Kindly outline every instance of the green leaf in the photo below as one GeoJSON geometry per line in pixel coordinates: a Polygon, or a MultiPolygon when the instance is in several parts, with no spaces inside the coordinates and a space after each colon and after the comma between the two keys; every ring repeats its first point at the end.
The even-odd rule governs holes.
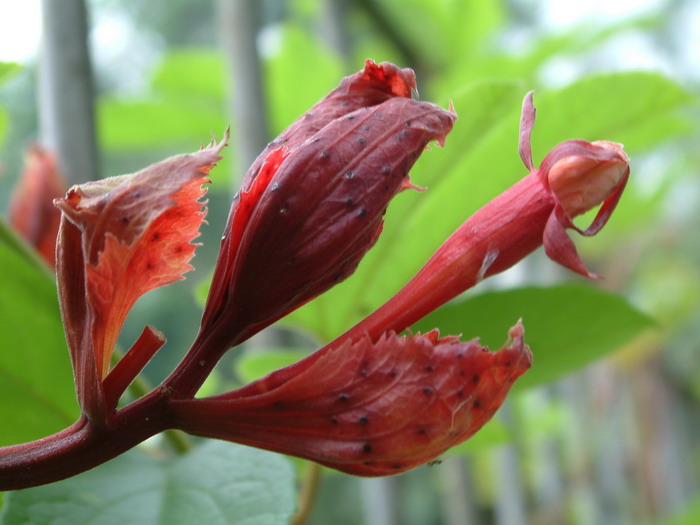
{"type": "Polygon", "coordinates": [[[246,352],[236,361],[236,371],[242,381],[246,383],[254,381],[276,370],[292,364],[308,356],[309,352],[302,350],[291,349],[277,350],[271,349],[262,351],[246,352]]]}
{"type": "Polygon", "coordinates": [[[590,76],[560,90],[535,94],[535,103],[538,113],[538,119],[533,132],[533,157],[537,163],[553,146],[565,139],[578,138],[591,141],[603,139],[623,143],[628,154],[645,150],[667,137],[670,132],[674,136],[679,128],[685,130],[684,121],[677,112],[693,100],[691,96],[673,81],[659,74],[642,72],[632,72],[590,76]],[[635,93],[633,98],[628,93],[635,93]]]}
{"type": "Polygon", "coordinates": [[[227,125],[222,107],[210,104],[205,101],[194,101],[189,99],[160,97],[149,101],[131,101],[116,99],[104,99],[100,101],[99,110],[100,138],[104,147],[113,150],[140,150],[165,146],[175,143],[188,145],[206,143],[213,133],[220,137],[227,125]]]}
{"type": "Polygon", "coordinates": [[[502,421],[494,417],[484,425],[479,431],[466,441],[450,449],[446,454],[455,454],[469,456],[480,454],[496,446],[508,443],[512,440],[511,432],[502,421]]]}
{"type": "Polygon", "coordinates": [[[281,40],[279,50],[266,61],[265,70],[269,101],[269,115],[272,130],[275,135],[283,130],[337,85],[342,75],[340,60],[325,47],[311,37],[308,31],[292,24],[287,24],[280,29],[281,40]]]}
{"type": "Polygon", "coordinates": [[[295,507],[294,473],[289,461],[279,455],[224,442],[208,441],[190,453],[174,459],[155,459],[137,450],[129,452],[99,467],[71,479],[41,487],[9,493],[7,497],[3,525],[51,525],[86,524],[115,525],[135,523],[142,525],[189,525],[193,524],[222,525],[280,525],[288,523],[295,507]]]}
{"type": "Polygon", "coordinates": [[[700,522],[700,495],[696,494],[690,502],[686,504],[684,508],[679,511],[672,513],[669,517],[660,519],[654,522],[655,525],[695,525],[700,522]]]}
{"type": "Polygon", "coordinates": [[[487,292],[439,309],[413,327],[423,333],[438,326],[443,334],[462,334],[464,340],[479,337],[482,343],[499,349],[507,337],[509,327],[522,317],[525,328],[525,341],[532,349],[534,360],[532,368],[515,383],[514,390],[554,381],[616,350],[654,324],[649,318],[636,310],[620,297],[589,286],[577,284],[566,284],[552,287],[528,287],[503,291],[487,292]]]}
{"type": "Polygon", "coordinates": [[[225,101],[227,93],[225,69],[225,63],[221,53],[206,49],[180,49],[166,54],[156,70],[151,83],[153,88],[157,93],[192,98],[203,98],[222,103],[225,101]]]}
{"type": "Polygon", "coordinates": [[[14,236],[7,225],[0,223],[0,331],[3,335],[3,349],[0,353],[0,422],[0,446],[38,439],[67,427],[77,419],[79,412],[75,396],[70,361],[60,319],[55,285],[47,268],[35,259],[27,255],[29,248],[14,236]]]}
{"type": "Polygon", "coordinates": [[[6,62],[0,61],[0,84],[10,78],[21,70],[23,68],[20,64],[12,62],[6,62]]]}

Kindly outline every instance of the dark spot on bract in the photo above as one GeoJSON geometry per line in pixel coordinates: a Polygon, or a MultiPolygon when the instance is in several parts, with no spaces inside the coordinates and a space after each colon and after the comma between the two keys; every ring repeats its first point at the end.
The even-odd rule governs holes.
{"type": "Polygon", "coordinates": [[[352,120],[356,117],[354,115],[350,114],[351,115],[347,115],[346,118],[348,120],[352,120]]]}
{"type": "Polygon", "coordinates": [[[351,198],[347,198],[345,201],[345,205],[349,207],[353,207],[354,204],[352,199],[351,198]]]}
{"type": "Polygon", "coordinates": [[[360,210],[358,214],[360,218],[361,217],[364,217],[367,213],[365,209],[364,208],[360,210]]]}
{"type": "Polygon", "coordinates": [[[401,469],[404,467],[400,464],[393,464],[392,467],[392,469],[397,470],[401,469]]]}
{"type": "Polygon", "coordinates": [[[153,234],[151,238],[151,241],[155,241],[159,240],[160,236],[161,235],[157,232],[153,234]]]}
{"type": "Polygon", "coordinates": [[[396,378],[398,374],[397,371],[393,370],[388,373],[388,375],[392,378],[396,378]]]}
{"type": "Polygon", "coordinates": [[[332,418],[331,416],[331,423],[335,425],[339,424],[339,421],[337,417],[333,416],[332,418]]]}
{"type": "Polygon", "coordinates": [[[509,361],[508,361],[504,363],[505,368],[506,367],[509,367],[513,364],[509,361]]]}
{"type": "Polygon", "coordinates": [[[457,392],[457,396],[461,399],[465,397],[465,396],[464,392],[460,390],[460,391],[457,392]]]}
{"type": "Polygon", "coordinates": [[[151,262],[150,261],[146,263],[146,268],[149,270],[151,270],[155,268],[155,265],[151,262]]]}
{"type": "Polygon", "coordinates": [[[359,423],[363,425],[364,425],[368,424],[369,420],[367,416],[361,416],[358,420],[359,423]]]}
{"type": "Polygon", "coordinates": [[[355,172],[353,171],[349,171],[345,174],[345,178],[349,179],[353,179],[355,176],[355,172]]]}
{"type": "Polygon", "coordinates": [[[410,135],[410,131],[408,130],[403,130],[402,133],[403,136],[407,136],[410,135]]]}
{"type": "Polygon", "coordinates": [[[426,429],[422,427],[421,426],[418,430],[418,434],[422,435],[426,435],[427,433],[426,429]]]}
{"type": "Polygon", "coordinates": [[[381,171],[382,174],[387,174],[391,173],[391,168],[387,166],[384,166],[381,171]]]}
{"type": "Polygon", "coordinates": [[[128,224],[130,220],[129,217],[125,216],[120,220],[125,224],[128,224]]]}
{"type": "Polygon", "coordinates": [[[360,137],[357,139],[357,143],[363,145],[366,143],[366,139],[362,137],[360,137]]]}
{"type": "Polygon", "coordinates": [[[368,371],[365,369],[361,369],[360,372],[361,376],[366,377],[368,375],[368,371]]]}
{"type": "Polygon", "coordinates": [[[426,365],[424,368],[425,371],[430,372],[434,371],[434,367],[433,366],[429,364],[430,365],[426,365]]]}
{"type": "Polygon", "coordinates": [[[320,155],[322,159],[328,159],[330,155],[330,152],[326,150],[325,150],[321,152],[320,155]]]}
{"type": "Polygon", "coordinates": [[[349,400],[349,396],[347,394],[343,393],[342,393],[338,396],[338,400],[341,402],[346,402],[349,400]]]}
{"type": "Polygon", "coordinates": [[[424,387],[422,390],[425,395],[432,395],[433,393],[433,389],[430,387],[424,387]]]}
{"type": "Polygon", "coordinates": [[[370,130],[370,126],[365,124],[365,126],[364,124],[362,128],[364,131],[368,131],[370,130]]]}
{"type": "Polygon", "coordinates": [[[474,408],[480,408],[481,406],[481,402],[479,400],[475,400],[473,403],[474,408]]]}
{"type": "Polygon", "coordinates": [[[371,444],[367,443],[366,442],[363,446],[362,450],[363,452],[368,454],[372,452],[372,448],[371,444]]]}

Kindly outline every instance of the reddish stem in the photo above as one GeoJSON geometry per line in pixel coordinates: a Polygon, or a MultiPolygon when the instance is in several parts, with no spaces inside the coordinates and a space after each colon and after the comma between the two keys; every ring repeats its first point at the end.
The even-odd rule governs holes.
{"type": "Polygon", "coordinates": [[[0,490],[16,490],[54,482],[79,474],[103,463],[121,454],[150,437],[170,427],[170,414],[167,408],[168,391],[164,389],[157,389],[114,414],[110,419],[108,428],[101,428],[94,424],[84,416],[68,428],[58,433],[33,442],[0,448],[0,490]]]}

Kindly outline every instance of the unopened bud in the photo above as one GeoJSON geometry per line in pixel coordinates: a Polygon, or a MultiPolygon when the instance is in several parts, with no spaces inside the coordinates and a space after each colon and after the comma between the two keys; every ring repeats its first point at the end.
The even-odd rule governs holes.
{"type": "Polygon", "coordinates": [[[629,171],[628,158],[621,144],[607,141],[598,141],[589,144],[585,143],[584,151],[564,157],[554,163],[547,174],[549,185],[568,214],[572,218],[588,211],[604,202],[616,189],[629,171]]]}

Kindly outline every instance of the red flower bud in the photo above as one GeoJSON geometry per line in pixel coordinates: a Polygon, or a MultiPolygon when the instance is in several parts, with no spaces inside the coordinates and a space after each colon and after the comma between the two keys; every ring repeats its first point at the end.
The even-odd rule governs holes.
{"type": "Polygon", "coordinates": [[[409,186],[408,171],[431,140],[443,141],[457,116],[432,104],[408,98],[414,85],[413,72],[388,64],[377,65],[369,60],[364,70],[351,76],[271,143],[251,167],[231,211],[202,321],[201,336],[220,351],[224,351],[349,276],[380,234],[383,215],[390,200],[400,190],[409,186]]]}
{"type": "Polygon", "coordinates": [[[38,145],[34,145],[28,151],[25,158],[25,167],[20,179],[11,196],[9,208],[9,221],[13,228],[33,246],[50,266],[54,267],[56,239],[61,216],[59,211],[53,206],[53,200],[63,195],[66,190],[66,185],[57,168],[54,156],[38,145]]]}

